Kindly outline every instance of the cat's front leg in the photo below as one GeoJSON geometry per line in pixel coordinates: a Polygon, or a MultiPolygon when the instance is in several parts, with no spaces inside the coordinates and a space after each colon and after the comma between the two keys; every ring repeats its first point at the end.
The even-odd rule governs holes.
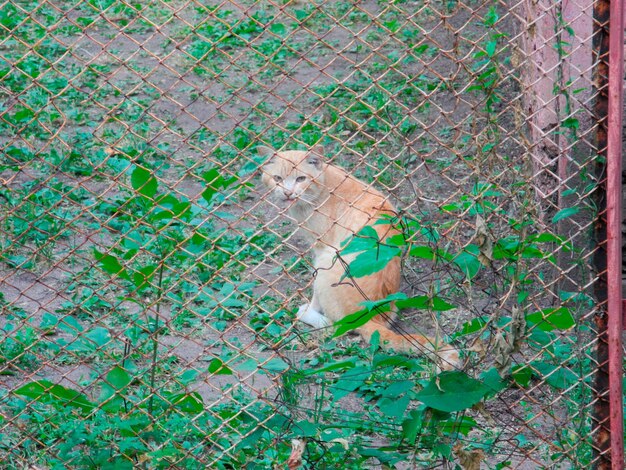
{"type": "Polygon", "coordinates": [[[310,304],[305,304],[301,306],[298,310],[297,314],[297,318],[301,321],[315,328],[324,328],[330,325],[330,323],[327,317],[320,313],[320,306],[315,296],[314,296],[310,304]]]}

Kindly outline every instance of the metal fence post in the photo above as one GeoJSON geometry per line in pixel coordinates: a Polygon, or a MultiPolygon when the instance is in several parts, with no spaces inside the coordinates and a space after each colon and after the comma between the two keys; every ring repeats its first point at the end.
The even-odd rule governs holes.
{"type": "Polygon", "coordinates": [[[622,337],[623,331],[622,292],[622,236],[621,229],[622,207],[622,123],[623,101],[624,47],[624,0],[612,0],[610,10],[609,68],[608,97],[607,185],[607,277],[608,297],[607,301],[608,319],[609,377],[609,394],[612,468],[616,470],[624,468],[623,391],[622,387],[623,371],[622,337]]]}
{"type": "Polygon", "coordinates": [[[623,469],[622,362],[622,351],[621,338],[622,332],[621,253],[621,152],[623,73],[623,0],[598,0],[594,8],[594,51],[596,59],[595,81],[598,93],[595,106],[598,123],[597,136],[598,152],[606,158],[597,161],[597,175],[599,183],[597,198],[598,218],[596,222],[596,240],[598,244],[595,254],[595,264],[598,275],[595,290],[599,308],[596,319],[598,329],[597,356],[598,366],[595,381],[594,451],[596,455],[596,469],[623,469]]]}

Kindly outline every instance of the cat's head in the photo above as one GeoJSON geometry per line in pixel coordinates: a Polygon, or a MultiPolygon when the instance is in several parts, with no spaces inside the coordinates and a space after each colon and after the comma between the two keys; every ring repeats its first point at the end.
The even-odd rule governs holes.
{"type": "Polygon", "coordinates": [[[285,206],[298,202],[316,204],[323,189],[324,169],[326,165],[323,156],[323,151],[319,146],[306,151],[293,150],[289,151],[277,151],[263,146],[256,148],[260,155],[270,157],[262,168],[262,181],[271,191],[274,198],[285,206]]]}

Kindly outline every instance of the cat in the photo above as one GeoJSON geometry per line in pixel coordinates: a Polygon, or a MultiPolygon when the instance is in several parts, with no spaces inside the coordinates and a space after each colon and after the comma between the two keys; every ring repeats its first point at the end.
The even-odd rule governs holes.
{"type": "MultiPolygon", "coordinates": [[[[387,216],[392,216],[396,213],[394,207],[379,191],[354,177],[343,169],[325,161],[323,148],[318,146],[306,151],[277,151],[260,145],[258,151],[261,157],[269,157],[262,169],[262,182],[270,191],[277,206],[286,211],[288,216],[299,224],[299,232],[311,243],[316,272],[311,302],[298,308],[297,319],[315,328],[324,328],[348,315],[363,309],[360,303],[366,300],[379,300],[399,291],[401,279],[401,263],[399,257],[395,257],[381,271],[359,278],[345,278],[346,269],[340,261],[339,256],[348,264],[357,254],[341,255],[342,244],[366,225],[372,226],[382,241],[400,232],[390,223],[374,223],[387,216]]],[[[459,366],[459,351],[435,338],[415,334],[402,336],[390,328],[395,316],[393,304],[390,312],[380,313],[356,330],[369,343],[374,332],[378,331],[381,343],[403,353],[425,352],[436,360],[442,369],[449,370],[459,366]]]]}

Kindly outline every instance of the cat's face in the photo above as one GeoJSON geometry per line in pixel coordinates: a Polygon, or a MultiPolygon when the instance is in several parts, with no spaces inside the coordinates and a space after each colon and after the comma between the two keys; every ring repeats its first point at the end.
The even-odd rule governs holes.
{"type": "Polygon", "coordinates": [[[306,151],[290,151],[278,152],[264,148],[262,152],[271,156],[262,171],[262,182],[270,189],[275,200],[282,206],[289,206],[295,203],[301,202],[315,205],[322,190],[324,163],[321,155],[314,150],[306,151]]]}

